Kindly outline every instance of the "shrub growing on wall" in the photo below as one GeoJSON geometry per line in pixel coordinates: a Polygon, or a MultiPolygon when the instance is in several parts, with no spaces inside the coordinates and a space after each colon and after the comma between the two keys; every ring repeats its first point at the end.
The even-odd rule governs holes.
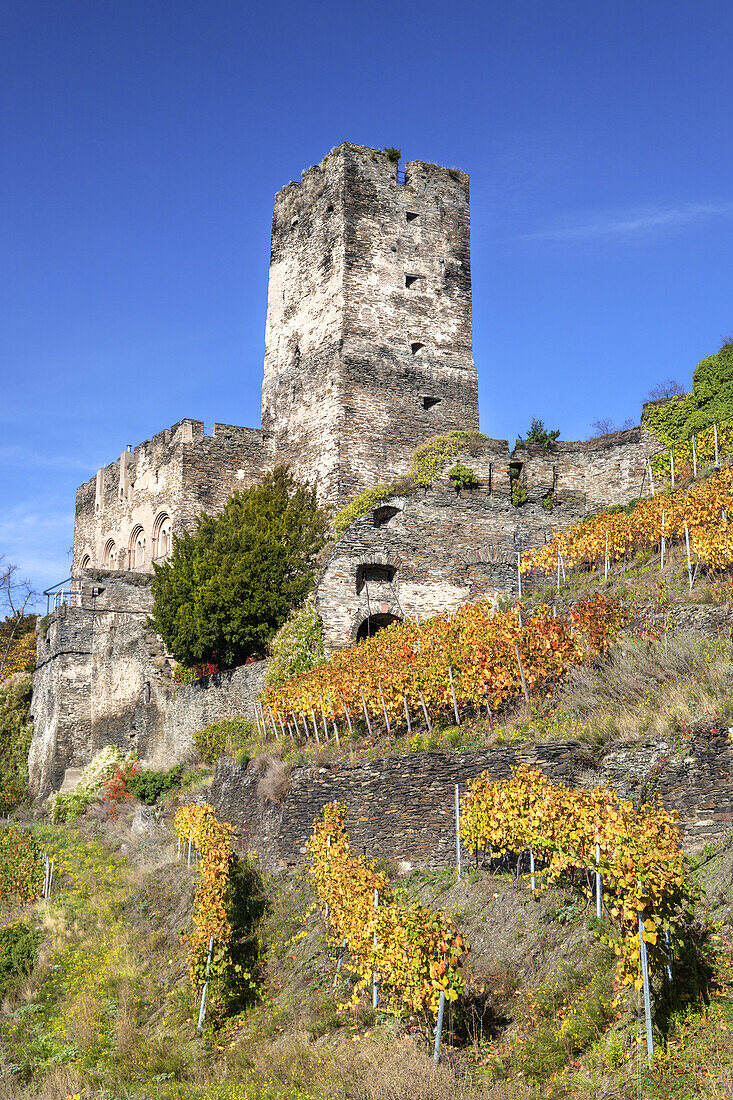
{"type": "Polygon", "coordinates": [[[202,763],[212,764],[225,755],[233,757],[247,746],[254,739],[255,727],[251,721],[242,717],[235,717],[214,722],[193,733],[194,746],[202,763]]]}
{"type": "Polygon", "coordinates": [[[693,434],[701,431],[715,423],[721,423],[733,419],[733,338],[727,338],[717,353],[700,360],[693,374],[693,388],[691,393],[685,396],[674,396],[663,404],[645,410],[643,425],[663,443],[669,445],[687,439],[693,434]]]}
{"type": "Polygon", "coordinates": [[[291,613],[272,641],[270,647],[271,657],[267,667],[266,678],[267,683],[274,686],[282,684],[293,677],[309,670],[324,658],[324,650],[321,621],[317,613],[313,599],[309,597],[302,605],[291,613]]]}
{"type": "Polygon", "coordinates": [[[232,496],[218,516],[200,516],[196,533],[176,539],[169,560],[154,567],[152,625],[179,661],[190,667],[204,660],[228,669],[265,653],[267,644],[293,607],[301,602],[313,584],[315,557],[324,544],[326,512],[318,506],[314,489],[297,483],[285,467],[278,467],[258,484],[232,496]]]}

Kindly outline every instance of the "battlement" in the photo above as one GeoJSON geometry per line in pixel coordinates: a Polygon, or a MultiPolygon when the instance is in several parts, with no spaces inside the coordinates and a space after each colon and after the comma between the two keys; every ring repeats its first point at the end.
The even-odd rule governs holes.
{"type": "Polygon", "coordinates": [[[154,563],[165,560],[172,547],[172,537],[194,528],[198,513],[218,511],[232,493],[260,479],[268,464],[261,430],[216,423],[208,431],[202,421],[186,418],[149,439],[122,452],[120,459],[103,468],[77,490],[73,568],[75,575],[91,567],[151,572],[154,563]]]}

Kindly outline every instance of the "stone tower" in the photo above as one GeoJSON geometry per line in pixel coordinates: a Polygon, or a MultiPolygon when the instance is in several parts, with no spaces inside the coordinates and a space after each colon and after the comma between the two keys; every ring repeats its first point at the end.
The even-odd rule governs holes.
{"type": "Polygon", "coordinates": [[[452,429],[478,429],[477,375],[472,356],[469,191],[467,174],[418,161],[406,163],[403,174],[385,152],[347,143],[340,146],[276,195],[273,220],[261,426],[279,461],[287,461],[299,477],[317,481],[322,498],[341,506],[367,486],[392,479],[405,471],[416,444],[452,429]]]}

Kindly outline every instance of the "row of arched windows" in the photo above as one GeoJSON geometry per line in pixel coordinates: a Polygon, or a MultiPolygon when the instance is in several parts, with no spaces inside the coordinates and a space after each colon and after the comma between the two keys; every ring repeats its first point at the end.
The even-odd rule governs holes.
{"type": "MultiPolygon", "coordinates": [[[[148,547],[145,529],[140,525],[135,526],[129,538],[127,547],[119,546],[114,538],[108,539],[103,549],[102,560],[103,567],[114,570],[118,569],[141,570],[152,561],[160,561],[167,557],[172,548],[172,525],[168,513],[164,512],[158,515],[153,525],[151,543],[148,547]]],[[[82,569],[90,564],[88,557],[82,561],[82,569]]]]}

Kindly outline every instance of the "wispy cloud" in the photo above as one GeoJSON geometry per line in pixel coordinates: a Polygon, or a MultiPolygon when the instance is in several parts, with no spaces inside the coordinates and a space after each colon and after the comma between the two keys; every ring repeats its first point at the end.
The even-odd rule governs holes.
{"type": "Polygon", "coordinates": [[[624,211],[609,211],[590,214],[569,216],[561,219],[553,226],[530,233],[522,234],[521,239],[539,241],[580,241],[601,238],[629,238],[666,229],[674,229],[693,222],[717,218],[729,218],[733,216],[733,201],[692,203],[676,205],[655,205],[624,211]]]}

